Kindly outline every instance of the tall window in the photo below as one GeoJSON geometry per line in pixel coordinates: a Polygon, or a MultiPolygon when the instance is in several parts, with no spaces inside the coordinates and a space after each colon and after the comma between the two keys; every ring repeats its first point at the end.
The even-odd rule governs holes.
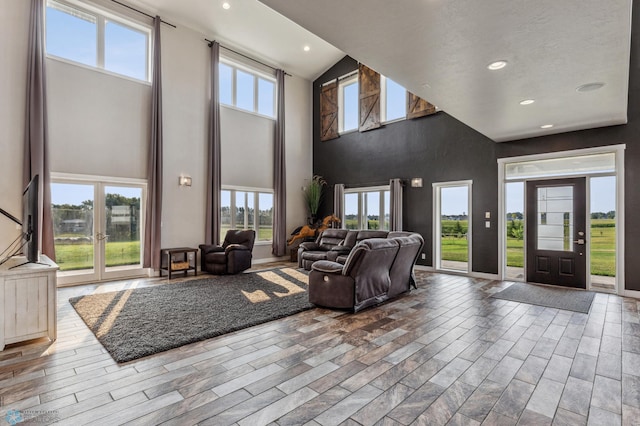
{"type": "Polygon", "coordinates": [[[358,119],[359,109],[358,105],[359,99],[359,94],[358,77],[356,73],[354,76],[344,79],[339,82],[338,98],[339,112],[340,116],[338,121],[339,131],[340,133],[358,129],[358,119]]]}
{"type": "Polygon", "coordinates": [[[230,62],[220,62],[219,66],[220,76],[219,80],[220,100],[221,104],[235,107],[241,110],[252,112],[266,117],[275,118],[275,79],[259,73],[239,66],[230,62]]]}
{"type": "Polygon", "coordinates": [[[136,79],[150,81],[150,47],[151,33],[150,28],[128,21],[92,7],[86,6],[81,7],[71,3],[48,0],[46,11],[46,50],[48,55],[104,70],[136,79]]]}
{"type": "Polygon", "coordinates": [[[347,229],[389,230],[390,202],[390,191],[388,186],[382,187],[375,187],[352,189],[345,190],[344,205],[344,227],[347,229]]]}
{"type": "Polygon", "coordinates": [[[238,189],[223,189],[221,192],[221,238],[223,239],[229,229],[252,229],[256,231],[256,237],[257,241],[272,241],[273,227],[273,193],[257,191],[250,191],[238,189]]]}
{"type": "Polygon", "coordinates": [[[406,118],[406,89],[392,80],[384,76],[381,76],[381,99],[382,103],[381,108],[381,121],[384,122],[392,121],[406,118]]]}

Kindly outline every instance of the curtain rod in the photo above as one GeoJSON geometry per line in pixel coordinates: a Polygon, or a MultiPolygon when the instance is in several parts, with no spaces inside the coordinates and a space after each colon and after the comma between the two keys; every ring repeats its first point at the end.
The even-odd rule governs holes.
{"type": "MultiPolygon", "coordinates": [[[[111,1],[129,9],[144,15],[150,18],[154,19],[155,17],[151,15],[137,9],[133,7],[116,0],[111,0],[111,1]]],[[[161,22],[174,28],[176,28],[176,26],[172,24],[161,19],[161,22]]]]}
{"type": "MultiPolygon", "coordinates": [[[[250,60],[267,67],[273,70],[277,70],[278,69],[274,67],[258,60],[254,58],[248,56],[244,54],[230,48],[222,45],[220,43],[220,47],[225,49],[238,55],[250,60]]],[[[209,44],[209,47],[211,47],[214,41],[205,38],[204,40],[209,44]]],[[[286,72],[283,73],[287,76],[292,76],[292,75],[286,72]]]]}

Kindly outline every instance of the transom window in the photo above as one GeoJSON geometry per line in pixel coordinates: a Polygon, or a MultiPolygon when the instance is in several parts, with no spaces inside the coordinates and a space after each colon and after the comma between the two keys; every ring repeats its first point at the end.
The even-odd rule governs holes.
{"type": "Polygon", "coordinates": [[[272,241],[273,229],[273,193],[262,190],[247,190],[239,188],[226,188],[221,191],[221,239],[223,239],[229,229],[252,229],[256,231],[256,240],[260,242],[267,242],[272,241]]]}
{"type": "Polygon", "coordinates": [[[390,206],[390,190],[388,185],[381,187],[372,187],[352,189],[345,190],[344,201],[344,219],[343,224],[344,228],[358,230],[362,229],[381,230],[389,230],[390,206]]]}
{"type": "Polygon", "coordinates": [[[275,79],[266,76],[254,71],[244,68],[227,61],[219,63],[219,95],[221,104],[235,107],[239,109],[255,113],[275,119],[275,79]]]}
{"type": "Polygon", "coordinates": [[[142,25],[117,17],[96,8],[76,5],[75,2],[65,2],[54,0],[48,0],[46,11],[46,51],[48,55],[143,81],[150,81],[150,51],[151,29],[142,25]]]}

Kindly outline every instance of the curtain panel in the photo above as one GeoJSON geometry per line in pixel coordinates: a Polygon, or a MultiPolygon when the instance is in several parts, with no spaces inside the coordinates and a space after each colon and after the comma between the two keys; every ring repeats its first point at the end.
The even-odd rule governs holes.
{"type": "Polygon", "coordinates": [[[36,174],[40,176],[39,202],[43,209],[39,213],[41,252],[55,261],[55,256],[51,202],[48,129],[47,106],[46,70],[44,40],[44,14],[45,0],[32,0],[31,5],[29,31],[27,75],[25,129],[23,165],[23,187],[25,187],[36,174]]]}
{"type": "Polygon", "coordinates": [[[147,172],[147,196],[145,229],[143,267],[160,270],[161,231],[162,211],[163,175],[163,136],[162,103],[161,54],[161,41],[160,32],[161,18],[157,15],[154,19],[152,63],[152,86],[151,109],[151,136],[148,153],[147,172]]]}
{"type": "Polygon", "coordinates": [[[286,185],[285,130],[285,72],[282,70],[276,70],[276,103],[277,107],[275,127],[274,144],[274,201],[272,253],[276,256],[284,256],[286,252],[287,241],[286,218],[286,185]]]}
{"type": "Polygon", "coordinates": [[[221,195],[221,142],[220,119],[219,86],[219,53],[220,47],[219,43],[214,41],[210,44],[211,50],[211,57],[210,61],[211,73],[210,81],[211,93],[209,116],[209,131],[207,169],[207,187],[206,210],[205,237],[205,244],[221,244],[220,232],[221,212],[220,213],[221,195]]]}
{"type": "Polygon", "coordinates": [[[341,221],[341,228],[344,228],[344,200],[345,184],[334,184],[334,215],[338,217],[341,221]]]}
{"type": "Polygon", "coordinates": [[[403,229],[402,217],[403,213],[403,184],[402,179],[396,178],[397,179],[390,179],[390,231],[402,231],[403,229]]]}

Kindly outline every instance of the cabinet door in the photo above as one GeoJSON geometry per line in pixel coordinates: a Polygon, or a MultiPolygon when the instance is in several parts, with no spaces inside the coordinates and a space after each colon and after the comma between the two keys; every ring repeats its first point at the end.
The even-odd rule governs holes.
{"type": "Polygon", "coordinates": [[[19,337],[23,337],[30,338],[39,335],[46,334],[48,327],[48,281],[47,276],[35,276],[33,277],[25,277],[13,279],[6,279],[4,288],[5,294],[5,311],[4,315],[5,321],[5,339],[9,340],[19,337]]]}

